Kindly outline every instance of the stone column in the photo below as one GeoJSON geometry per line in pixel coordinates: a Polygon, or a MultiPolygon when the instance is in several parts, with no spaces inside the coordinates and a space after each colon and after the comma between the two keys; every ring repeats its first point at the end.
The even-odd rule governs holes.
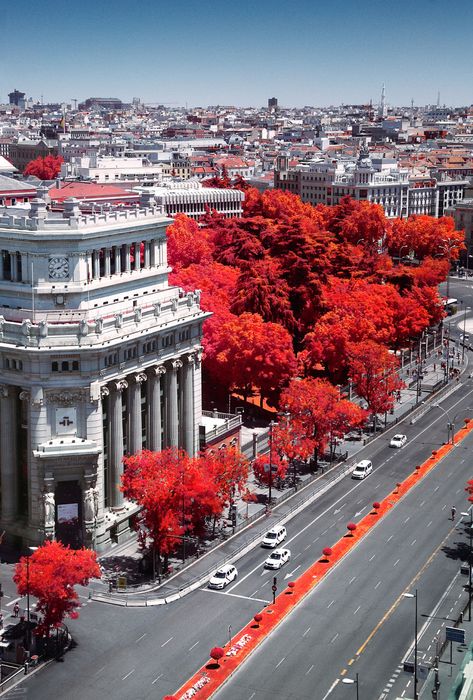
{"type": "Polygon", "coordinates": [[[10,261],[11,277],[11,281],[17,281],[18,275],[17,256],[16,252],[12,252],[14,253],[10,253],[10,261]]]}
{"type": "Polygon", "coordinates": [[[145,240],[144,245],[144,267],[149,269],[150,265],[150,242],[145,240]]]}
{"type": "Polygon", "coordinates": [[[131,262],[130,245],[126,243],[125,248],[125,270],[128,274],[129,273],[131,269],[131,262]]]}
{"type": "Polygon", "coordinates": [[[146,374],[142,373],[135,374],[137,375],[132,375],[128,378],[130,403],[129,408],[129,450],[130,454],[134,454],[142,450],[142,425],[141,402],[141,385],[147,378],[146,374]]]}
{"type": "Polygon", "coordinates": [[[140,270],[141,265],[140,261],[141,257],[141,242],[137,241],[139,242],[135,242],[134,247],[134,270],[136,271],[140,270]]]}
{"type": "Polygon", "coordinates": [[[181,387],[181,400],[183,420],[183,446],[187,453],[192,456],[195,450],[194,433],[194,376],[195,356],[191,354],[184,358],[182,371],[183,387],[181,387]]]}
{"type": "Polygon", "coordinates": [[[148,387],[148,428],[149,432],[148,439],[148,446],[151,451],[161,451],[163,447],[162,444],[162,427],[161,404],[161,377],[165,374],[166,370],[163,366],[158,366],[150,368],[148,387]]]}
{"type": "Polygon", "coordinates": [[[120,274],[121,272],[121,247],[119,246],[114,246],[115,266],[115,274],[120,274]]]}
{"type": "Polygon", "coordinates": [[[122,412],[122,392],[129,386],[125,380],[120,380],[110,384],[110,412],[111,416],[110,445],[110,484],[111,488],[110,499],[110,503],[112,507],[119,508],[123,506],[123,495],[120,490],[121,482],[121,475],[123,472],[123,435],[122,412]]]}
{"type": "Polygon", "coordinates": [[[0,385],[0,394],[1,407],[0,414],[0,442],[1,494],[2,520],[6,521],[15,519],[18,508],[18,479],[17,456],[17,408],[16,404],[17,398],[17,392],[15,388],[7,385],[0,385]]]}
{"type": "Polygon", "coordinates": [[[167,405],[168,409],[167,424],[167,447],[177,447],[179,440],[178,398],[177,387],[177,374],[183,363],[179,360],[175,360],[170,363],[167,373],[168,380],[167,383],[167,405]]]}
{"type": "Polygon", "coordinates": [[[151,264],[154,268],[155,267],[159,266],[160,262],[159,259],[159,242],[157,239],[153,239],[150,243],[151,249],[151,264]]]}
{"type": "Polygon", "coordinates": [[[29,281],[29,273],[28,256],[26,253],[22,253],[21,256],[21,281],[25,283],[29,281]]]}
{"type": "Polygon", "coordinates": [[[4,278],[4,263],[3,250],[0,250],[0,279],[3,280],[4,278]]]}
{"type": "Polygon", "coordinates": [[[100,264],[99,251],[95,250],[93,252],[93,279],[99,279],[100,277],[100,264]]]}
{"type": "Polygon", "coordinates": [[[104,270],[106,278],[111,276],[111,260],[110,255],[111,253],[110,248],[106,248],[104,252],[105,257],[104,270]]]}

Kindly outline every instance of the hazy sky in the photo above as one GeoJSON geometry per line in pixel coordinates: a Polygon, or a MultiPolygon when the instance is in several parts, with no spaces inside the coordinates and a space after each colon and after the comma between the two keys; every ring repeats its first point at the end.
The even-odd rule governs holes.
{"type": "Polygon", "coordinates": [[[381,85],[385,81],[387,103],[408,105],[413,97],[416,104],[435,103],[439,89],[442,103],[464,105],[473,103],[473,0],[243,0],[233,1],[177,0],[0,0],[0,101],[6,101],[8,92],[16,88],[44,101],[68,101],[93,96],[115,96],[129,102],[134,95],[145,101],[192,106],[214,104],[265,105],[269,96],[276,96],[282,106],[322,105],[379,101],[381,85]]]}

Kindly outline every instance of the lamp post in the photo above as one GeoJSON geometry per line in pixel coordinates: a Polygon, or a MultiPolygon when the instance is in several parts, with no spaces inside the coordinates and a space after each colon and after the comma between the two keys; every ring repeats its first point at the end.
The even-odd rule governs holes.
{"type": "Polygon", "coordinates": [[[30,619],[30,594],[29,583],[30,585],[29,576],[29,560],[32,553],[39,548],[35,546],[28,547],[29,551],[26,556],[26,573],[27,595],[27,629],[26,633],[27,647],[28,655],[30,651],[31,642],[30,619]]]}
{"type": "Polygon", "coordinates": [[[418,691],[417,661],[418,653],[418,593],[417,588],[414,594],[410,593],[403,593],[404,597],[409,598],[415,598],[415,627],[414,650],[414,700],[418,700],[419,696],[418,691]]]}
{"type": "Polygon", "coordinates": [[[268,505],[270,508],[272,499],[272,492],[273,470],[273,463],[272,465],[273,457],[273,427],[278,424],[274,421],[271,421],[269,425],[269,477],[268,505]]]}
{"type": "Polygon", "coordinates": [[[409,249],[409,246],[405,244],[399,248],[398,260],[398,264],[400,264],[401,260],[401,257],[402,251],[404,248],[409,249]]]}
{"type": "Polygon", "coordinates": [[[470,307],[465,306],[464,311],[463,327],[462,358],[462,364],[464,364],[465,352],[465,345],[466,325],[466,319],[467,313],[470,309],[470,307]]]}
{"type": "Polygon", "coordinates": [[[469,531],[469,555],[468,559],[469,567],[468,596],[468,621],[471,622],[471,590],[472,568],[472,562],[473,534],[473,510],[470,508],[469,512],[462,512],[461,515],[465,517],[470,516],[469,531]]]}
{"type": "Polygon", "coordinates": [[[454,415],[453,419],[450,419],[450,416],[447,410],[446,410],[441,406],[437,403],[432,406],[438,408],[446,415],[449,422],[447,424],[448,433],[447,440],[448,445],[450,442],[450,432],[451,430],[451,444],[455,446],[455,437],[454,430],[457,418],[463,413],[467,411],[473,410],[472,407],[467,407],[458,412],[454,415]]]}
{"type": "Polygon", "coordinates": [[[350,678],[343,678],[342,681],[343,684],[355,685],[356,687],[356,700],[359,700],[359,675],[360,674],[356,673],[355,680],[350,678]]]}

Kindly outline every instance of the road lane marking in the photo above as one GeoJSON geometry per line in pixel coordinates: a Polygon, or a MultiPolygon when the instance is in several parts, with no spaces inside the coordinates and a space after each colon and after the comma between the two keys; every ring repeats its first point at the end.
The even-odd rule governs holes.
{"type": "Polygon", "coordinates": [[[354,612],[353,614],[356,615],[359,610],[360,610],[361,606],[358,606],[354,612]]]}
{"type": "Polygon", "coordinates": [[[373,554],[369,559],[369,561],[371,561],[375,558],[376,554],[373,554]]]}
{"type": "Polygon", "coordinates": [[[147,633],[145,633],[139,637],[135,642],[136,643],[137,643],[142,640],[146,635],[147,637],[147,633]]]}
{"type": "Polygon", "coordinates": [[[169,638],[166,642],[165,642],[161,645],[161,649],[162,648],[167,645],[170,641],[172,641],[174,637],[169,638]]]}
{"type": "Polygon", "coordinates": [[[260,589],[257,589],[248,597],[252,598],[259,590],[260,589]]]}
{"type": "Polygon", "coordinates": [[[350,578],[349,585],[355,581],[356,580],[356,576],[354,576],[354,578],[353,576],[351,580],[350,578]]]}
{"type": "Polygon", "coordinates": [[[198,641],[192,645],[188,650],[189,651],[190,651],[196,647],[199,643],[199,641],[198,641]]]}
{"type": "Polygon", "coordinates": [[[394,562],[393,567],[397,567],[395,566],[399,563],[400,559],[397,559],[395,563],[394,562]]]}
{"type": "Polygon", "coordinates": [[[21,601],[23,597],[23,595],[12,600],[8,603],[5,605],[9,606],[13,605],[17,602],[21,601]]]}
{"type": "Polygon", "coordinates": [[[101,667],[98,671],[97,671],[92,675],[99,675],[104,669],[105,671],[106,666],[101,667]]]}
{"type": "Polygon", "coordinates": [[[332,684],[327,692],[322,699],[322,700],[326,700],[333,691],[340,681],[340,680],[338,677],[332,684]]]}
{"type": "Polygon", "coordinates": [[[414,539],[411,544],[412,547],[416,542],[418,540],[414,539]]]}
{"type": "Polygon", "coordinates": [[[204,592],[223,595],[231,597],[236,597],[242,599],[260,602],[262,602],[270,605],[270,601],[262,599],[232,593],[223,591],[212,590],[204,588],[206,589],[198,589],[204,592]]]}
{"type": "Polygon", "coordinates": [[[152,682],[152,684],[155,684],[163,675],[163,673],[159,674],[152,682]]]}
{"type": "Polygon", "coordinates": [[[425,500],[423,500],[419,505],[419,507],[423,507],[425,504],[425,500]]]}
{"type": "Polygon", "coordinates": [[[386,543],[388,543],[393,539],[394,535],[391,535],[386,541],[386,543]]]}
{"type": "Polygon", "coordinates": [[[307,675],[313,670],[314,666],[315,665],[311,665],[307,671],[306,671],[305,675],[307,675]]]}
{"type": "Polygon", "coordinates": [[[432,525],[432,521],[429,521],[429,522],[426,527],[430,527],[432,525]]]}
{"type": "MultiPolygon", "coordinates": [[[[366,639],[357,651],[355,656],[358,657],[362,654],[370,642],[379,630],[392,614],[404,598],[404,593],[409,592],[412,587],[418,580],[447,541],[456,528],[453,526],[439,545],[430,556],[424,564],[404,590],[394,602],[370,633],[366,639]]],[[[440,633],[440,629],[437,634],[437,637],[440,633]]]]}
{"type": "Polygon", "coordinates": [[[126,680],[133,672],[134,674],[135,669],[132,669],[131,671],[122,678],[122,681],[126,680]]]}
{"type": "Polygon", "coordinates": [[[277,669],[277,668],[282,664],[286,657],[283,657],[278,663],[275,668],[277,669]]]}
{"type": "Polygon", "coordinates": [[[403,521],[403,524],[405,524],[410,520],[410,516],[406,516],[408,517],[403,521]]]}
{"type": "Polygon", "coordinates": [[[256,693],[254,692],[250,695],[252,696],[249,696],[248,700],[252,700],[255,696],[256,693]]]}
{"type": "Polygon", "coordinates": [[[328,604],[327,608],[329,608],[334,604],[335,600],[333,600],[328,604]]]}
{"type": "Polygon", "coordinates": [[[375,590],[378,588],[381,583],[381,581],[377,581],[379,582],[375,585],[374,589],[375,587],[375,590]]]}
{"type": "Polygon", "coordinates": [[[309,632],[311,628],[312,627],[308,627],[305,632],[304,632],[302,636],[305,637],[309,632]]]}
{"type": "Polygon", "coordinates": [[[330,643],[331,644],[338,638],[339,634],[338,631],[331,640],[330,643]]]}
{"type": "Polygon", "coordinates": [[[295,560],[296,559],[300,556],[301,556],[301,552],[300,552],[296,555],[295,555],[293,559],[295,560]]]}

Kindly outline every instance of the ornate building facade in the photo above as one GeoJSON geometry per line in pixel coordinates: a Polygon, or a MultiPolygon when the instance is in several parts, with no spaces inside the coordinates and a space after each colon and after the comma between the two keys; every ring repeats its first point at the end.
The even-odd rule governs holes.
{"type": "Polygon", "coordinates": [[[136,507],[125,502],[119,488],[124,456],[145,449],[159,450],[168,446],[181,446],[193,455],[199,448],[199,426],[201,419],[201,342],[203,322],[208,315],[200,309],[200,292],[186,293],[168,284],[166,229],[170,222],[157,207],[150,205],[150,195],[143,194],[139,207],[83,217],[75,200],[66,200],[63,213],[49,213],[43,200],[34,200],[27,217],[4,211],[0,216],[0,359],[2,370],[0,393],[0,433],[1,525],[7,535],[35,545],[52,536],[76,547],[82,544],[100,549],[127,536],[136,507]]]}

